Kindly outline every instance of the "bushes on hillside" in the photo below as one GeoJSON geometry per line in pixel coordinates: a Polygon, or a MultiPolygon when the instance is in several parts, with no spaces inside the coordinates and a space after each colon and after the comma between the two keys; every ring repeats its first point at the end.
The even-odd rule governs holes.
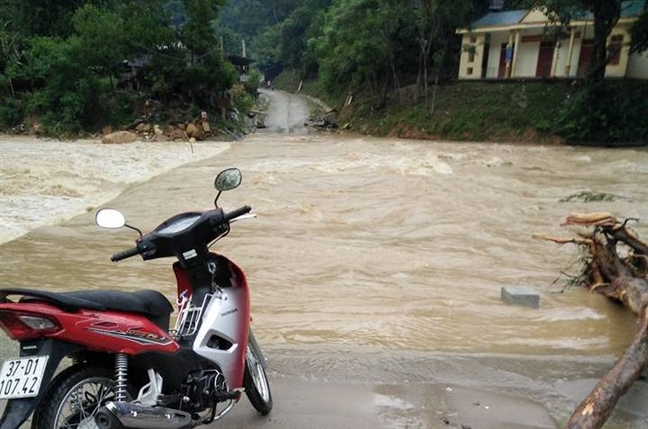
{"type": "Polygon", "coordinates": [[[619,80],[617,81],[606,81],[582,86],[570,101],[566,103],[560,114],[560,118],[557,133],[572,142],[581,143],[599,143],[609,145],[642,144],[648,144],[648,122],[646,118],[648,111],[648,83],[639,81],[619,80]]]}
{"type": "Polygon", "coordinates": [[[96,131],[105,125],[121,126],[130,123],[141,111],[142,99],[156,99],[173,108],[192,106],[199,111],[215,107],[216,100],[230,90],[236,79],[236,71],[217,48],[217,40],[212,23],[221,0],[188,1],[182,2],[185,7],[175,27],[170,26],[171,17],[165,7],[167,0],[125,0],[118,2],[61,2],[60,10],[43,9],[44,12],[55,12],[56,23],[35,24],[49,15],[32,14],[24,2],[14,2],[0,8],[14,19],[0,26],[0,129],[10,129],[30,118],[38,118],[41,132],[50,135],[73,135],[96,131]],[[17,25],[24,22],[33,26],[17,25]],[[66,31],[52,31],[60,28],[66,31]]]}
{"type": "MultiPolygon", "coordinates": [[[[342,110],[341,122],[348,123],[351,129],[374,135],[473,141],[531,142],[535,141],[554,142],[561,139],[570,143],[618,146],[648,143],[648,123],[644,120],[648,107],[648,82],[627,80],[606,81],[598,90],[586,87],[583,81],[539,81],[518,81],[463,82],[439,86],[434,114],[426,115],[424,101],[416,98],[416,92],[403,88],[389,97],[389,102],[384,109],[377,109],[375,100],[366,93],[355,94],[353,106],[342,110]]],[[[304,86],[307,93],[312,89],[312,84],[304,86]]]]}

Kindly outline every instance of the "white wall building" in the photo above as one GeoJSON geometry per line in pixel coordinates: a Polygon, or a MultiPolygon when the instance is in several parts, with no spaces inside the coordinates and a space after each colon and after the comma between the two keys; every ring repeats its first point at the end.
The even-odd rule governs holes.
{"type": "MultiPolygon", "coordinates": [[[[549,30],[550,22],[542,7],[529,10],[522,10],[499,12],[492,12],[472,24],[471,28],[457,30],[463,37],[463,48],[460,62],[459,79],[553,78],[574,78],[583,77],[591,61],[593,53],[594,25],[592,14],[584,14],[581,18],[572,20],[558,37],[549,30]]],[[[645,6],[645,0],[622,1],[620,19],[608,38],[608,47],[611,57],[606,69],[606,77],[624,77],[642,79],[648,79],[648,53],[629,55],[630,29],[645,6]]]]}

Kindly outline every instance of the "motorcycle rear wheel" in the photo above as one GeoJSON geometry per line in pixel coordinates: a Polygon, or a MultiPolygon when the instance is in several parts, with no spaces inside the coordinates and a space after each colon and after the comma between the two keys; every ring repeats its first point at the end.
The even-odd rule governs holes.
{"type": "Polygon", "coordinates": [[[258,413],[262,415],[266,415],[272,410],[273,406],[272,397],[268,380],[263,366],[257,353],[255,348],[248,345],[246,355],[246,363],[243,382],[246,394],[251,403],[258,413]]]}
{"type": "Polygon", "coordinates": [[[52,382],[42,400],[35,411],[31,429],[64,429],[68,428],[87,429],[98,429],[94,419],[98,411],[106,402],[115,400],[113,373],[111,369],[105,367],[76,365],[61,372],[52,382]]]}

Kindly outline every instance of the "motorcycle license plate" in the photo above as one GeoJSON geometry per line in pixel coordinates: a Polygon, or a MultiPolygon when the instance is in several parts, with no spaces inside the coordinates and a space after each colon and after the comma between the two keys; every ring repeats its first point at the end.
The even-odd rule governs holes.
{"type": "Polygon", "coordinates": [[[5,361],[0,370],[0,399],[11,399],[35,397],[39,392],[47,362],[49,356],[33,356],[18,359],[5,361]]]}

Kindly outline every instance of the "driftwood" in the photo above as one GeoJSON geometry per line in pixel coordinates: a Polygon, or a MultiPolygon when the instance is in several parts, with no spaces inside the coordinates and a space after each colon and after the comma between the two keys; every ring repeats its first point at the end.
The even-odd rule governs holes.
{"type": "Polygon", "coordinates": [[[593,228],[593,232],[579,234],[579,238],[566,238],[535,235],[535,238],[553,241],[560,244],[571,243],[587,247],[589,255],[580,281],[591,290],[600,293],[613,300],[620,302],[638,318],[634,338],[625,352],[610,370],[597,384],[572,415],[566,425],[568,429],[600,428],[610,416],[618,401],[641,375],[648,363],[648,244],[640,239],[627,224],[631,219],[620,222],[613,216],[607,213],[571,214],[563,225],[578,225],[593,228]],[[619,255],[616,247],[622,243],[628,247],[627,254],[623,256],[619,255]]]}
{"type": "Polygon", "coordinates": [[[334,110],[330,110],[325,113],[319,117],[315,118],[311,118],[303,125],[313,127],[319,129],[334,129],[338,128],[337,119],[337,112],[334,110]]]}

